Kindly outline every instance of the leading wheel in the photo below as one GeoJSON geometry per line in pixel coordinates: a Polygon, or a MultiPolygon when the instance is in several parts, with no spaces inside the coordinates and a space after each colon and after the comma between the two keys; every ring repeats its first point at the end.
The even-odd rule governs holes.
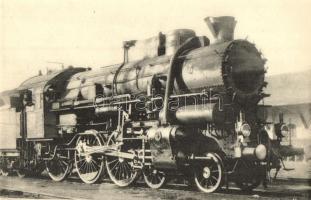
{"type": "Polygon", "coordinates": [[[207,156],[208,160],[199,161],[197,165],[195,166],[194,179],[195,183],[199,190],[206,193],[210,193],[218,190],[221,186],[223,175],[223,167],[221,159],[216,153],[208,153],[207,156]]]}
{"type": "Polygon", "coordinates": [[[77,140],[77,144],[75,154],[75,165],[77,172],[79,176],[82,181],[89,184],[94,183],[99,179],[102,173],[104,168],[103,155],[96,153],[89,153],[85,150],[88,148],[93,147],[97,147],[102,146],[102,142],[101,140],[97,135],[93,134],[90,134],[86,135],[81,135],[77,140]]]}
{"type": "MultiPolygon", "coordinates": [[[[107,156],[106,161],[106,163],[107,171],[111,180],[117,185],[121,187],[125,187],[135,182],[138,176],[138,172],[133,168],[133,161],[130,159],[123,158],[115,156],[107,156]]],[[[107,146],[113,146],[117,145],[116,139],[117,135],[115,131],[109,138],[107,146]]],[[[123,151],[127,152],[125,149],[123,151]]]]}
{"type": "Polygon", "coordinates": [[[69,160],[70,159],[60,153],[58,153],[54,158],[46,163],[46,169],[51,179],[58,182],[62,181],[68,176],[71,171],[72,167],[71,167],[72,165],[69,160]]]}
{"type": "Polygon", "coordinates": [[[264,171],[265,169],[259,165],[259,163],[253,161],[249,161],[241,159],[238,164],[236,168],[236,175],[235,182],[238,187],[243,191],[251,191],[260,185],[265,175],[264,176],[264,171]]]}
{"type": "Polygon", "coordinates": [[[156,169],[152,167],[145,169],[143,173],[144,179],[146,183],[150,188],[157,189],[161,187],[165,184],[166,180],[166,174],[163,172],[156,169]]]}

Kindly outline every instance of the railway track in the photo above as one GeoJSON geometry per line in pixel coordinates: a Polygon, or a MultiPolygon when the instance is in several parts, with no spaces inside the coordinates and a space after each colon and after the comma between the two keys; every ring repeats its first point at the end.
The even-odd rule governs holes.
{"type": "Polygon", "coordinates": [[[22,179],[13,176],[9,177],[0,177],[0,191],[8,191],[0,194],[0,198],[10,196],[8,193],[14,194],[10,197],[21,198],[30,197],[34,199],[104,199],[125,199],[148,199],[201,199],[205,198],[220,199],[252,199],[256,198],[267,199],[310,199],[311,195],[311,188],[306,182],[286,182],[285,180],[273,182],[266,190],[262,186],[250,193],[244,193],[236,188],[230,186],[229,190],[224,189],[219,192],[211,194],[205,194],[197,191],[182,184],[176,184],[170,183],[165,187],[163,189],[155,190],[149,188],[139,181],[134,187],[121,188],[121,189],[108,181],[97,184],[86,184],[82,182],[74,176],[63,182],[54,182],[50,180],[45,176],[33,178],[26,178],[22,179]],[[21,196],[15,196],[19,194],[21,196]]]}

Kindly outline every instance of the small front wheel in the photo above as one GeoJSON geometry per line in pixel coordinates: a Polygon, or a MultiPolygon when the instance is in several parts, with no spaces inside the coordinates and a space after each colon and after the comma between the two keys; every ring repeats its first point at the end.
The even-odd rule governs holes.
{"type": "Polygon", "coordinates": [[[236,175],[235,181],[236,185],[243,191],[249,192],[259,186],[265,177],[265,168],[260,165],[260,163],[252,161],[241,159],[237,165],[236,168],[235,177],[236,175]]]}
{"type": "Polygon", "coordinates": [[[46,169],[51,179],[58,182],[62,181],[68,176],[71,171],[72,167],[70,166],[72,165],[65,156],[65,158],[62,158],[62,156],[58,154],[56,157],[46,163],[46,169]]]}
{"type": "Polygon", "coordinates": [[[144,179],[146,183],[150,188],[157,189],[161,187],[165,184],[166,180],[166,174],[163,172],[156,169],[152,167],[149,168],[144,170],[143,174],[144,178],[144,179]]]}
{"type": "Polygon", "coordinates": [[[207,155],[207,159],[205,160],[199,161],[197,165],[195,167],[194,180],[196,185],[200,191],[207,193],[211,193],[217,191],[221,186],[223,175],[223,167],[221,158],[215,153],[208,153],[207,155]]]}

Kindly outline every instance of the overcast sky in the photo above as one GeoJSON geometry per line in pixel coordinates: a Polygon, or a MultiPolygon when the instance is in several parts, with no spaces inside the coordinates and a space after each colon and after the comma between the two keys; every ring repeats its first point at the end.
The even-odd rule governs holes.
{"type": "Polygon", "coordinates": [[[25,1],[13,0],[0,0],[1,4],[0,33],[0,76],[0,91],[16,87],[24,80],[38,73],[38,70],[58,66],[46,62],[62,62],[66,65],[87,66],[94,68],[110,64],[122,62],[122,40],[141,39],[157,35],[159,31],[165,31],[180,28],[190,28],[195,30],[198,35],[206,35],[210,38],[213,38],[203,20],[207,16],[233,15],[238,22],[235,33],[235,38],[246,38],[255,43],[268,60],[269,74],[298,71],[311,69],[310,55],[311,49],[311,0],[305,0],[296,1],[288,0],[253,1],[249,0],[221,1],[199,0],[156,0],[152,1],[134,0],[109,0],[94,0],[90,1],[70,0],[29,0],[25,1]]]}

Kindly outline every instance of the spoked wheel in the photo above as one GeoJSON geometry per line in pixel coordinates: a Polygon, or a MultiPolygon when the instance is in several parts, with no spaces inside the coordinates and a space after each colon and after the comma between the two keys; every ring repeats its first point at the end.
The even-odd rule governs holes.
{"type": "Polygon", "coordinates": [[[146,183],[150,188],[157,189],[161,187],[165,184],[166,180],[166,174],[163,172],[158,170],[151,167],[152,168],[145,169],[143,173],[144,179],[146,183]]]}
{"type": "Polygon", "coordinates": [[[241,160],[237,161],[240,163],[237,165],[236,172],[235,184],[243,191],[251,191],[260,185],[260,184],[264,177],[264,171],[265,169],[258,164],[259,163],[253,161],[249,161],[241,159],[241,160]]]}
{"type": "MultiPolygon", "coordinates": [[[[107,171],[111,180],[117,185],[121,187],[125,187],[128,186],[134,182],[135,182],[138,176],[138,172],[132,167],[132,163],[133,161],[129,159],[117,157],[115,156],[107,156],[106,161],[106,163],[107,171]]],[[[112,145],[116,145],[116,133],[113,133],[109,138],[108,142],[108,146],[112,145]]]]}
{"type": "Polygon", "coordinates": [[[103,156],[99,154],[93,153],[84,153],[84,149],[82,148],[87,147],[102,146],[102,142],[98,136],[96,135],[91,134],[89,135],[81,135],[77,140],[77,150],[75,153],[75,165],[77,172],[79,176],[82,181],[89,184],[94,183],[99,179],[103,171],[104,167],[103,156]]]}
{"type": "Polygon", "coordinates": [[[70,174],[72,167],[71,167],[72,165],[68,159],[68,158],[59,154],[57,154],[54,158],[46,163],[46,169],[51,179],[58,182],[62,181],[70,174]]]}
{"type": "Polygon", "coordinates": [[[202,161],[201,160],[195,168],[194,179],[195,183],[199,190],[206,193],[210,193],[218,190],[221,186],[223,175],[223,167],[221,159],[216,153],[208,153],[207,156],[211,159],[202,161]]]}

